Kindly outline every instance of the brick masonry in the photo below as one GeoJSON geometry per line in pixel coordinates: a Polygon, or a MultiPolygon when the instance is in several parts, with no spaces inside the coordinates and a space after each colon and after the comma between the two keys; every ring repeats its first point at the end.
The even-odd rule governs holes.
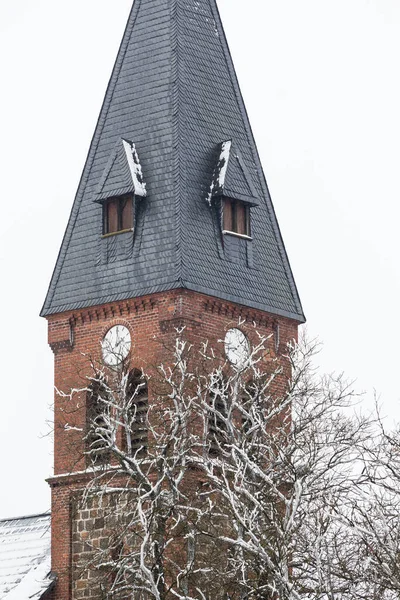
{"type": "MultiPolygon", "coordinates": [[[[207,339],[218,355],[224,352],[223,342],[226,331],[233,327],[239,327],[254,345],[258,340],[257,332],[269,337],[263,361],[266,370],[274,358],[281,360],[287,374],[287,365],[282,355],[288,341],[297,338],[298,322],[187,290],[172,291],[96,307],[74,311],[48,317],[48,338],[55,357],[55,389],[67,394],[73,389],[87,387],[87,378],[92,373],[91,363],[101,363],[101,341],[106,333],[113,325],[123,324],[130,330],[133,342],[130,367],[141,369],[148,373],[157,366],[168,361],[168,355],[175,339],[177,328],[185,327],[184,336],[197,347],[207,339]]],[[[98,517],[84,515],[77,510],[76,497],[88,481],[85,466],[83,434],[86,421],[86,392],[74,397],[74,404],[60,394],[55,393],[54,440],[54,476],[49,480],[52,490],[52,568],[59,578],[54,594],[54,600],[79,600],[86,597],[73,579],[74,568],[79,560],[79,544],[84,543],[86,529],[98,530],[90,520],[98,517]]],[[[286,380],[284,376],[278,384],[283,388],[286,380]]],[[[149,388],[149,402],[152,397],[151,382],[149,388]]],[[[97,539],[103,538],[100,532],[97,539]]]]}

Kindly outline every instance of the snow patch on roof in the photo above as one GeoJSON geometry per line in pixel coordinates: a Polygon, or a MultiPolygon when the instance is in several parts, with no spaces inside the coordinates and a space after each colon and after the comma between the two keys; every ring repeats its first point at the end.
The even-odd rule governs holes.
{"type": "Polygon", "coordinates": [[[136,149],[135,144],[127,140],[123,139],[123,143],[127,158],[134,186],[136,196],[146,197],[147,193],[146,188],[146,184],[144,183],[142,169],[136,149]]]}
{"type": "Polygon", "coordinates": [[[230,156],[232,146],[232,142],[233,141],[229,140],[222,143],[220,147],[220,151],[219,156],[216,167],[213,174],[213,177],[210,188],[207,198],[207,202],[211,205],[212,198],[216,196],[221,195],[223,192],[230,156]]]}
{"type": "Polygon", "coordinates": [[[257,192],[253,183],[252,178],[242,158],[236,145],[231,139],[220,144],[217,162],[214,170],[211,184],[207,198],[207,202],[211,205],[213,198],[222,196],[247,203],[251,206],[255,206],[259,204],[257,196],[257,192]]]}
{"type": "Polygon", "coordinates": [[[5,600],[39,600],[47,589],[48,590],[52,583],[52,579],[50,578],[51,566],[51,562],[50,549],[49,554],[35,567],[30,570],[16,587],[15,587],[6,595],[5,600]]]}
{"type": "Polygon", "coordinates": [[[43,594],[50,586],[52,582],[48,576],[50,571],[50,550],[51,546],[50,535],[50,514],[44,514],[36,516],[0,521],[0,600],[39,600],[43,594]]]}

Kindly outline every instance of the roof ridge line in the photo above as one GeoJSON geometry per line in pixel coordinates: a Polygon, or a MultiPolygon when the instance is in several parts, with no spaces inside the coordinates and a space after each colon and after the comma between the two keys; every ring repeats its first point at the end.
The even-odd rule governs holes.
{"type": "Polygon", "coordinates": [[[113,67],[109,80],[106,93],[89,147],[84,167],[80,179],[68,222],[59,251],[51,279],[47,295],[40,313],[41,317],[47,308],[51,305],[71,239],[74,228],[89,177],[91,169],[101,137],[101,133],[105,124],[106,120],[120,72],[121,71],[137,17],[143,0],[134,0],[128,19],[127,23],[119,48],[116,61],[113,67]]]}
{"type": "Polygon", "coordinates": [[[257,175],[261,185],[265,192],[265,201],[272,214],[271,224],[279,252],[281,256],[284,267],[287,273],[289,285],[293,300],[299,311],[299,314],[304,314],[294,277],[275,211],[265,174],[258,150],[255,138],[236,72],[233,65],[233,60],[216,0],[208,0],[215,19],[222,31],[220,38],[226,63],[240,112],[241,112],[250,148],[257,167],[257,175]]]}
{"type": "Polygon", "coordinates": [[[19,521],[28,519],[37,518],[48,516],[51,516],[51,511],[47,511],[47,512],[36,514],[22,516],[0,519],[0,523],[3,523],[12,521],[19,520],[19,521]]]}
{"type": "Polygon", "coordinates": [[[244,176],[246,182],[249,189],[251,193],[254,198],[257,198],[257,193],[254,186],[251,176],[245,163],[241,155],[240,150],[238,147],[236,157],[237,159],[244,176]]]}
{"type": "Polygon", "coordinates": [[[175,212],[176,268],[176,281],[181,281],[183,274],[182,233],[182,187],[181,182],[182,168],[181,145],[181,125],[180,118],[183,108],[181,101],[180,78],[180,68],[181,62],[179,40],[179,0],[171,0],[170,16],[171,30],[171,51],[173,90],[172,95],[173,138],[174,156],[173,162],[174,184],[174,202],[175,212]]]}

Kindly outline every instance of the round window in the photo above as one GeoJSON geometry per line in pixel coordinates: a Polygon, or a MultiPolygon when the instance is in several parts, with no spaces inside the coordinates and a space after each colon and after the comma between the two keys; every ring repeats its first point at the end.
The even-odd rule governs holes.
{"type": "Polygon", "coordinates": [[[236,369],[241,370],[244,366],[250,355],[250,345],[247,337],[242,331],[236,328],[232,328],[226,333],[225,340],[225,352],[229,361],[236,369]]]}
{"type": "Polygon", "coordinates": [[[126,359],[131,349],[131,335],[126,326],[118,325],[113,327],[107,332],[102,341],[102,354],[104,362],[109,366],[113,367],[117,366],[126,359]]]}

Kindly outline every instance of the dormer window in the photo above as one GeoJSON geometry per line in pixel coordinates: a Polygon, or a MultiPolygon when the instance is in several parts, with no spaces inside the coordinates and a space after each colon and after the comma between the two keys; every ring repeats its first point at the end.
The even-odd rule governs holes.
{"type": "Polygon", "coordinates": [[[133,195],[125,195],[123,196],[109,199],[104,202],[103,207],[103,235],[110,235],[132,230],[134,225],[134,199],[133,195]]]}
{"type": "Polygon", "coordinates": [[[250,226],[250,208],[248,204],[235,199],[223,198],[223,227],[224,233],[231,233],[243,236],[250,237],[251,233],[250,226]]]}

